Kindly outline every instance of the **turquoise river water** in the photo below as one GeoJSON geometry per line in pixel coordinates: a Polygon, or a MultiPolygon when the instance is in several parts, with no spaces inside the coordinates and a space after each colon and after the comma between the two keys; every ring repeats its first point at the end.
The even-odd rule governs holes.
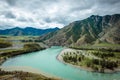
{"type": "Polygon", "coordinates": [[[11,58],[6,61],[2,64],[3,67],[14,66],[28,66],[44,72],[45,73],[59,77],[65,80],[120,80],[120,72],[110,74],[106,74],[93,72],[88,71],[78,68],[72,67],[74,66],[64,64],[56,59],[56,56],[64,49],[63,47],[55,46],[54,47],[48,48],[48,49],[36,52],[34,52],[27,54],[22,55],[11,58]]]}

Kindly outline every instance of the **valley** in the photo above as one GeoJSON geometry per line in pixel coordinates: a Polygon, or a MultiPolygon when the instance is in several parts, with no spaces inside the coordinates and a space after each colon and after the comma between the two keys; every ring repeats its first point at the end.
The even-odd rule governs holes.
{"type": "Polygon", "coordinates": [[[0,78],[7,79],[5,78],[12,79],[17,77],[13,77],[18,75],[17,79],[27,79],[29,75],[30,76],[32,77],[28,79],[39,80],[43,79],[44,80],[57,80],[61,79],[76,80],[80,79],[85,80],[90,76],[91,76],[91,80],[99,80],[103,79],[101,76],[97,79],[93,79],[91,74],[104,75],[104,78],[107,80],[119,79],[120,63],[120,34],[119,36],[120,30],[120,14],[113,14],[115,15],[111,15],[101,16],[93,15],[83,20],[73,22],[66,26],[60,29],[56,28],[51,31],[51,30],[43,34],[39,34],[40,31],[34,30],[31,28],[26,31],[26,30],[18,28],[8,29],[8,31],[4,30],[1,31],[0,40],[0,63],[1,67],[0,72],[0,78]],[[40,73],[39,75],[34,73],[28,72],[32,70],[23,71],[25,70],[16,70],[19,68],[10,68],[14,70],[13,71],[9,71],[9,65],[14,67],[19,66],[31,67],[39,70],[43,70],[44,71],[41,71],[51,75],[53,75],[49,77],[44,74],[40,73]],[[82,77],[76,74],[77,70],[79,72],[78,73],[82,75],[83,71],[85,73],[86,77],[82,77]],[[60,71],[61,69],[68,71],[67,75],[60,71]],[[109,78],[109,76],[108,78],[109,73],[114,74],[114,76],[109,78]],[[22,74],[22,75],[26,74],[26,76],[21,76],[18,74],[22,74]],[[4,67],[8,67],[8,68],[4,69],[2,68],[4,67]],[[4,32],[8,32],[9,33],[4,33],[4,32]],[[56,78],[56,77],[60,77],[61,78],[56,78]],[[68,67],[64,66],[67,65],[68,67]],[[76,71],[73,73],[71,72],[76,71]],[[54,76],[55,74],[55,77],[51,77],[54,76]],[[72,75],[71,77],[69,76],[72,75]]]}
{"type": "Polygon", "coordinates": [[[0,80],[120,80],[120,0],[0,0],[0,80]]]}

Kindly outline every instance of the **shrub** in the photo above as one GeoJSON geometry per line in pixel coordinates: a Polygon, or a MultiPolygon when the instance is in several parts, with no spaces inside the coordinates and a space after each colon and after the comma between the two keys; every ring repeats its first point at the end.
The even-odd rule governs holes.
{"type": "Polygon", "coordinates": [[[12,46],[12,43],[8,42],[0,42],[0,48],[6,48],[12,46]]]}
{"type": "Polygon", "coordinates": [[[45,48],[43,48],[38,44],[36,43],[28,43],[24,45],[24,49],[28,50],[26,51],[30,51],[41,50],[45,48]]]}

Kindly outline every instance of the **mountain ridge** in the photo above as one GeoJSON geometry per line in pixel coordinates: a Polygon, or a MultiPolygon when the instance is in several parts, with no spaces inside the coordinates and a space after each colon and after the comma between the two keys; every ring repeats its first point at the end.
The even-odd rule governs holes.
{"type": "Polygon", "coordinates": [[[38,36],[49,33],[50,32],[55,31],[60,29],[56,27],[55,28],[41,29],[39,29],[31,27],[22,28],[18,27],[16,27],[14,28],[2,30],[0,30],[0,35],[9,35],[16,36],[29,35],[38,36]]]}
{"type": "Polygon", "coordinates": [[[54,45],[67,46],[77,45],[78,46],[88,44],[93,44],[97,42],[105,42],[115,44],[120,44],[120,34],[119,36],[120,32],[120,14],[116,14],[112,15],[107,15],[103,16],[93,15],[85,19],[77,21],[75,21],[66,26],[60,30],[55,32],[50,33],[41,37],[40,36],[40,40],[44,40],[46,44],[50,45],[50,46],[54,45]],[[52,37],[51,35],[52,33],[52,37]]]}

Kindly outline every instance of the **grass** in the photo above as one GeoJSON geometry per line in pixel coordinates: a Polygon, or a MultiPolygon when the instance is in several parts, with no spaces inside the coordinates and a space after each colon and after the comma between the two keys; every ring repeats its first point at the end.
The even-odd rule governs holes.
{"type": "Polygon", "coordinates": [[[115,44],[105,43],[102,43],[98,44],[94,44],[93,47],[111,47],[109,48],[119,47],[120,49],[120,44],[115,44]]]}
{"type": "Polygon", "coordinates": [[[120,68],[120,52],[114,52],[116,51],[105,49],[107,50],[103,49],[104,50],[100,49],[84,49],[84,52],[85,50],[87,56],[83,55],[79,55],[79,52],[75,51],[77,52],[65,52],[64,55],[62,55],[64,61],[71,64],[79,66],[88,67],[94,70],[95,71],[100,72],[104,72],[105,69],[113,70],[119,66],[120,68]],[[92,56],[94,57],[89,57],[92,56]],[[87,55],[88,54],[90,55],[87,55]]]}
{"type": "MultiPolygon", "coordinates": [[[[9,49],[5,50],[0,50],[0,52],[4,53],[8,52],[17,51],[19,50],[13,49],[9,49]]],[[[23,49],[18,49],[21,50],[23,49]]]]}
{"type": "Polygon", "coordinates": [[[44,76],[45,75],[39,75],[41,74],[37,75],[39,74],[28,73],[30,72],[16,71],[11,72],[7,71],[4,71],[0,70],[0,80],[60,80],[58,79],[52,78],[44,76]]]}
{"type": "Polygon", "coordinates": [[[0,39],[0,48],[6,48],[12,46],[12,43],[10,42],[5,41],[4,39],[0,39]]]}

